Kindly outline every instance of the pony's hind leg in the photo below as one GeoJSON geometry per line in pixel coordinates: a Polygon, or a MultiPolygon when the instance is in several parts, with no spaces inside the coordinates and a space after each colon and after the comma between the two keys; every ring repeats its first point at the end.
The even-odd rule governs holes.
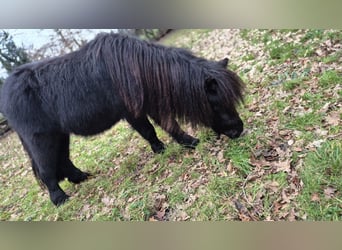
{"type": "Polygon", "coordinates": [[[133,118],[133,117],[129,115],[125,117],[126,119],[131,125],[135,130],[139,132],[141,136],[149,142],[154,153],[162,153],[165,149],[165,147],[163,143],[159,140],[157,136],[154,128],[152,124],[151,124],[146,116],[137,118],[133,118]]]}
{"type": "Polygon", "coordinates": [[[57,134],[35,134],[27,136],[21,136],[21,139],[24,143],[23,144],[30,157],[31,157],[32,167],[38,180],[44,184],[48,190],[50,197],[51,201],[57,206],[61,205],[67,200],[69,196],[61,189],[58,183],[59,181],[58,173],[59,169],[58,163],[60,162],[60,136],[57,134]]]}
{"type": "Polygon", "coordinates": [[[153,120],[167,132],[171,135],[171,137],[175,139],[178,143],[188,148],[194,148],[198,145],[199,141],[200,140],[191,136],[181,129],[181,128],[176,120],[172,118],[169,118],[168,122],[165,123],[161,122],[159,118],[153,117],[152,118],[153,120]]]}
{"type": "Polygon", "coordinates": [[[63,180],[64,178],[68,178],[68,180],[76,184],[76,183],[80,183],[86,180],[90,175],[89,173],[83,172],[81,170],[74,166],[74,165],[70,159],[69,154],[70,156],[70,151],[69,147],[70,141],[70,137],[68,134],[64,134],[60,136],[60,158],[61,162],[59,162],[60,166],[59,170],[58,175],[59,180],[63,180]]]}

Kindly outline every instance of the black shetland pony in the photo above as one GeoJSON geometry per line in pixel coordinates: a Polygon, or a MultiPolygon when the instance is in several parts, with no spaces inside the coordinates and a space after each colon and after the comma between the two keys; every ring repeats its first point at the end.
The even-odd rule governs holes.
{"type": "Polygon", "coordinates": [[[231,138],[237,138],[243,130],[243,124],[236,110],[236,106],[242,99],[243,83],[239,77],[227,68],[228,59],[217,62],[200,58],[183,49],[167,47],[143,41],[133,37],[111,33],[101,34],[77,51],[59,57],[23,65],[17,68],[6,80],[1,92],[0,109],[7,118],[11,126],[18,134],[22,143],[30,158],[34,174],[48,189],[51,201],[56,205],[64,203],[68,197],[60,187],[58,182],[66,178],[73,183],[79,183],[87,179],[89,175],[75,167],[69,157],[69,138],[71,133],[86,136],[97,134],[109,128],[122,119],[126,119],[150,144],[153,151],[157,153],[164,151],[164,144],[157,138],[155,130],[148,118],[152,119],[173,137],[180,144],[193,148],[198,144],[199,140],[185,133],[178,124],[176,118],[194,125],[203,125],[211,128],[218,134],[224,134],[231,138]]]}

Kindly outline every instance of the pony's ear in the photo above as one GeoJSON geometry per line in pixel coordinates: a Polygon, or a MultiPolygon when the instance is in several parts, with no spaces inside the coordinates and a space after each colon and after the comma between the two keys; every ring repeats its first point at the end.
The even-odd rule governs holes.
{"type": "Polygon", "coordinates": [[[217,96],[218,92],[218,85],[216,80],[212,78],[208,78],[207,80],[206,78],[205,85],[205,90],[208,96],[217,96]]]}
{"type": "Polygon", "coordinates": [[[218,62],[222,67],[226,68],[228,66],[229,60],[228,58],[224,58],[224,59],[218,62]]]}

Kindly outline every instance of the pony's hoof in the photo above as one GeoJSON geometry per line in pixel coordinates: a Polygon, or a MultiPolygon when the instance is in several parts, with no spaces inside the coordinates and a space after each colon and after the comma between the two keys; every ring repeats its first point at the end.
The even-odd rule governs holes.
{"type": "Polygon", "coordinates": [[[184,145],[183,143],[184,147],[192,149],[195,149],[198,144],[199,144],[200,140],[196,138],[192,138],[194,139],[189,143],[184,143],[184,145]]]}
{"type": "Polygon", "coordinates": [[[151,147],[154,153],[160,154],[164,152],[166,148],[164,144],[161,142],[159,143],[158,143],[151,145],[151,147]]]}
{"type": "Polygon", "coordinates": [[[69,198],[69,196],[64,193],[60,193],[59,195],[51,195],[51,197],[50,197],[53,204],[58,207],[64,204],[69,198]]]}
{"type": "Polygon", "coordinates": [[[68,177],[68,180],[73,183],[76,184],[78,184],[87,180],[93,177],[93,175],[89,173],[85,172],[78,172],[80,173],[76,173],[78,174],[73,176],[68,177]]]}

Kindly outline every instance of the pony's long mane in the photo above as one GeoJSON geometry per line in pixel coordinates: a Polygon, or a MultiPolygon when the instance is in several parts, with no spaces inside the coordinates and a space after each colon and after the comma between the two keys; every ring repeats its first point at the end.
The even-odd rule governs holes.
{"type": "Polygon", "coordinates": [[[202,124],[210,125],[212,110],[206,96],[204,84],[207,79],[211,78],[215,79],[218,84],[218,92],[223,102],[223,107],[233,107],[242,100],[243,83],[239,77],[233,72],[224,68],[216,62],[209,61],[195,56],[187,50],[177,48],[167,47],[142,41],[134,37],[124,36],[112,33],[110,34],[100,34],[89,44],[89,48],[95,55],[95,61],[103,60],[110,75],[114,83],[118,85],[118,89],[128,109],[136,116],[145,113],[151,114],[165,121],[170,117],[182,119],[194,125],[202,124]]]}

